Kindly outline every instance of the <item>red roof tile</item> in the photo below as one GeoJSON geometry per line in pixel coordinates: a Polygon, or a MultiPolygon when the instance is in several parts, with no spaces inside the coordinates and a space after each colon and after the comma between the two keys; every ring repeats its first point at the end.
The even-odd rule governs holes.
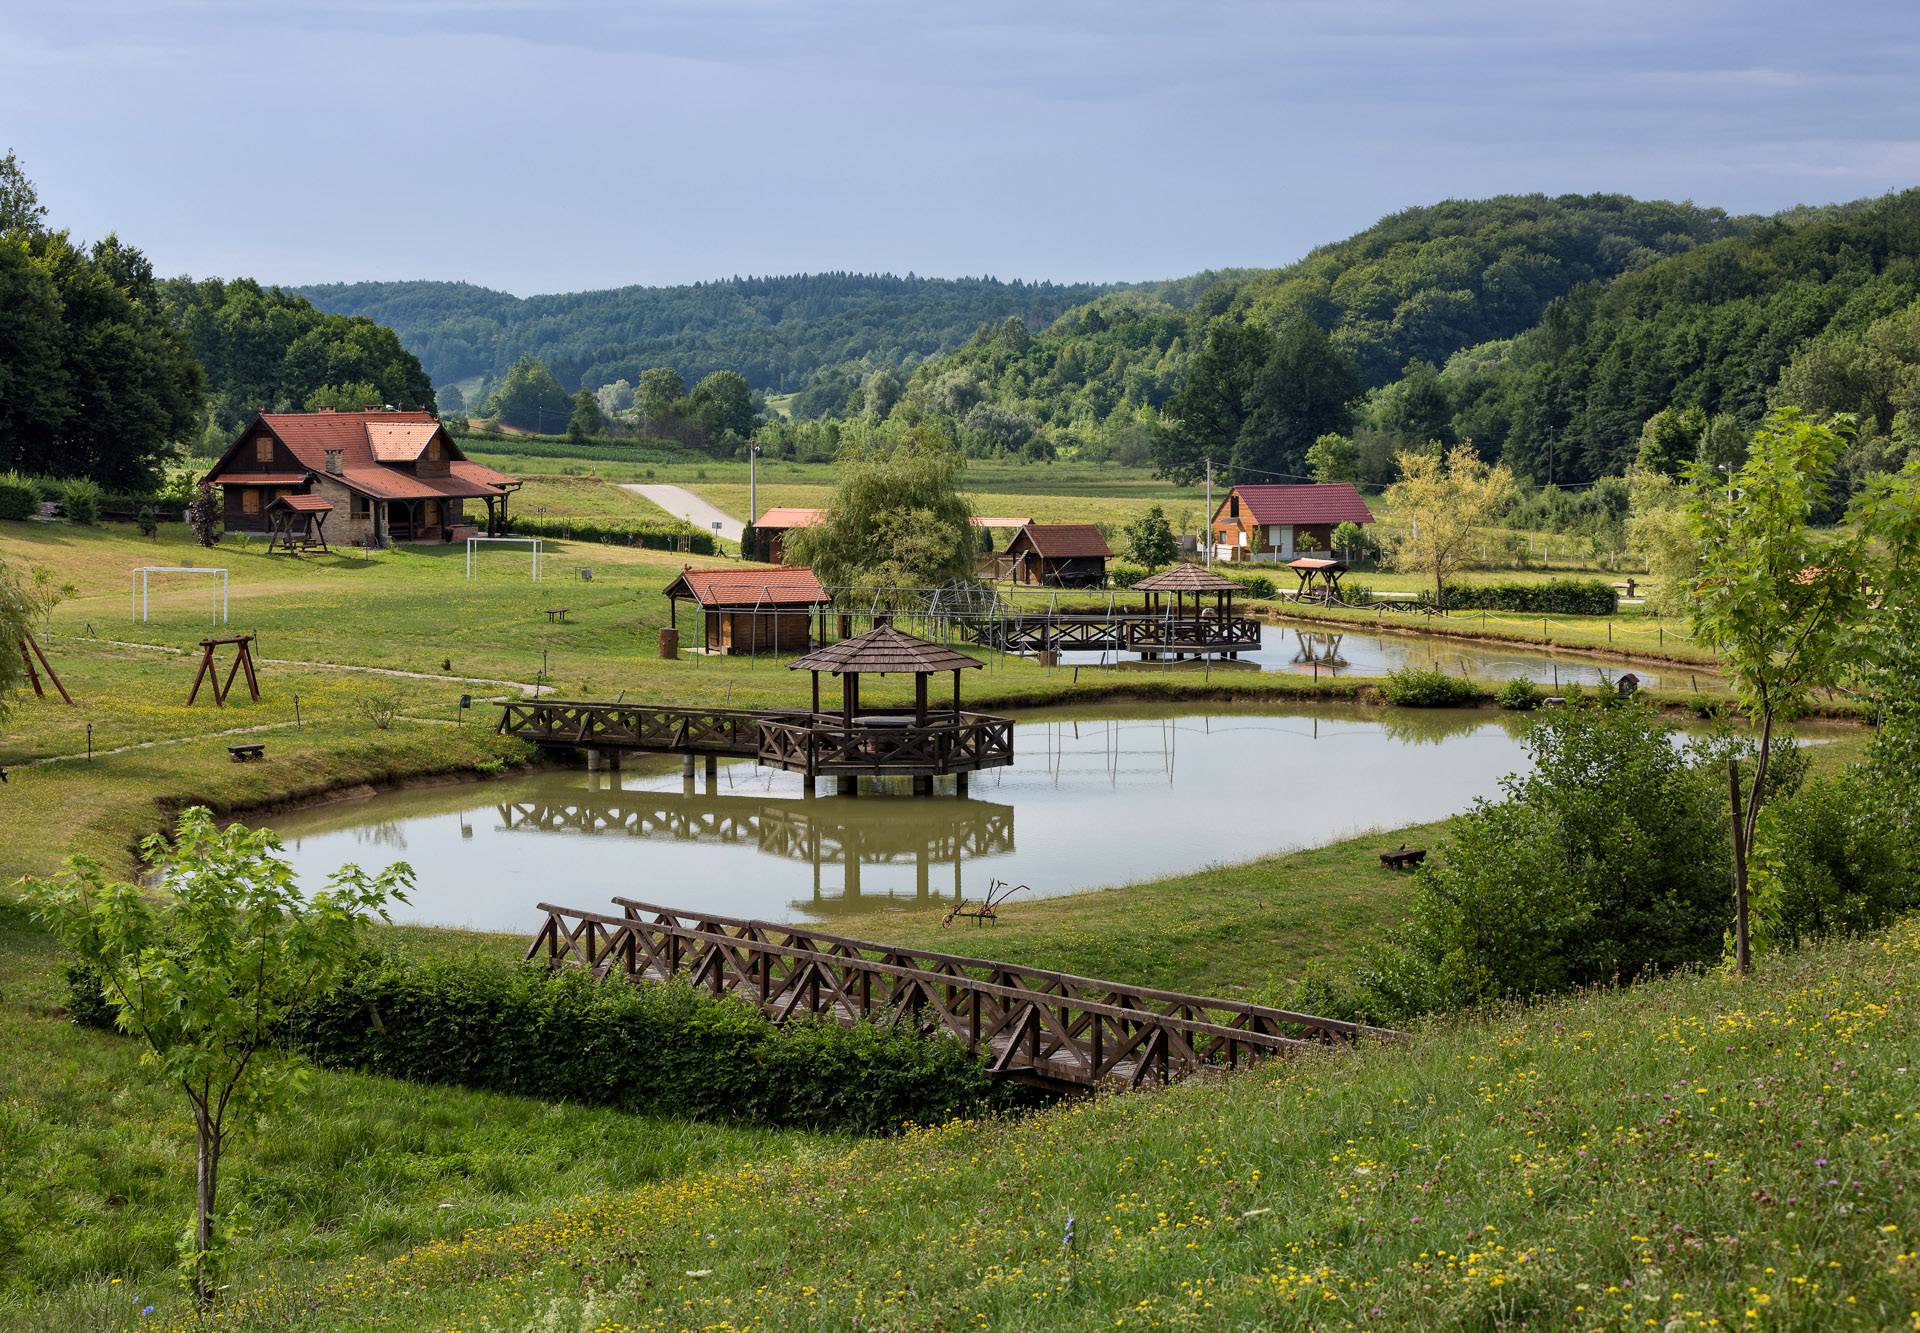
{"type": "Polygon", "coordinates": [[[412,462],[420,458],[439,429],[437,422],[423,422],[367,421],[364,426],[374,460],[385,463],[412,462]]]}
{"type": "Polygon", "coordinates": [[[1021,528],[1015,539],[1024,536],[1034,551],[1045,558],[1109,558],[1113,553],[1097,526],[1089,524],[1038,524],[1030,523],[1021,528]]]}
{"type": "Polygon", "coordinates": [[[362,467],[345,467],[336,478],[352,488],[378,499],[474,498],[500,494],[497,487],[455,476],[417,476],[397,469],[374,465],[362,467]]]}
{"type": "Polygon", "coordinates": [[[663,591],[670,597],[688,597],[706,607],[731,607],[765,605],[825,605],[832,600],[808,567],[775,569],[687,569],[663,591]]]}
{"type": "Polygon", "coordinates": [[[225,485],[233,484],[242,485],[293,485],[303,483],[309,474],[303,471],[291,473],[225,473],[214,476],[209,479],[212,484],[225,485]]]}
{"type": "Polygon", "coordinates": [[[757,528],[779,530],[816,526],[823,520],[825,511],[817,508],[771,507],[752,525],[757,528]]]}
{"type": "Polygon", "coordinates": [[[1355,487],[1348,483],[1304,484],[1240,485],[1231,489],[1240,498],[1243,514],[1262,524],[1335,524],[1348,521],[1358,524],[1373,523],[1374,517],[1355,487]]]}
{"type": "Polygon", "coordinates": [[[323,513],[333,511],[334,506],[319,495],[298,494],[278,497],[269,504],[267,508],[283,507],[297,511],[323,513]]]}

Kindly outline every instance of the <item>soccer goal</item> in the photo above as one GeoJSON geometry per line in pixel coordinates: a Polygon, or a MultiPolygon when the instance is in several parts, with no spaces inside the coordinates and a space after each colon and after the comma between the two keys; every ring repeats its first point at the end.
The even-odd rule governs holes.
{"type": "Polygon", "coordinates": [[[150,620],[150,588],[153,575],[209,575],[213,624],[229,623],[229,570],[224,567],[159,566],[144,566],[133,569],[130,592],[132,601],[131,614],[134,620],[144,622],[150,620]]]}
{"type": "Polygon", "coordinates": [[[477,571],[477,558],[482,544],[493,543],[519,544],[531,547],[531,582],[538,582],[540,578],[543,543],[541,538],[529,537],[475,537],[466,538],[466,581],[471,582],[475,580],[477,571]]]}

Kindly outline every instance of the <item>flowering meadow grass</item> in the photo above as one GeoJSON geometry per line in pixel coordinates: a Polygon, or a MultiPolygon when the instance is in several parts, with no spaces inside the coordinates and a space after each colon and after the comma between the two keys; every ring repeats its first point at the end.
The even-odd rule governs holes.
{"type": "Polygon", "coordinates": [[[1407,1046],[1297,1060],[1227,1080],[1071,1105],[1023,1119],[951,1124],[845,1148],[823,1147],[603,1195],[532,1221],[435,1240],[386,1263],[342,1263],[308,1281],[243,1281],[213,1322],[224,1327],[889,1328],[1867,1328],[1920,1327],[1915,1115],[1920,1113],[1920,921],[1874,938],[1767,961],[1750,981],[1700,974],[1432,1027],[1407,1046]]]}

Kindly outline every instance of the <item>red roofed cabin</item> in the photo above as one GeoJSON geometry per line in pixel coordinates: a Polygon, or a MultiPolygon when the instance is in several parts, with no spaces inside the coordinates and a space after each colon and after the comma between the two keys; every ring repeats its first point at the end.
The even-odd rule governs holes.
{"type": "Polygon", "coordinates": [[[1355,487],[1349,483],[1315,484],[1240,485],[1232,488],[1212,517],[1210,532],[1215,560],[1286,564],[1298,558],[1333,558],[1332,531],[1342,521],[1363,525],[1374,523],[1374,517],[1355,487]]]}
{"type": "Polygon", "coordinates": [[[816,508],[772,507],[751,524],[743,536],[743,558],[774,564],[785,563],[785,541],[788,533],[793,529],[817,526],[822,520],[826,511],[816,508]]]}
{"type": "Polygon", "coordinates": [[[1104,586],[1107,576],[1106,562],[1113,554],[1098,527],[1091,524],[1042,524],[1029,522],[1015,533],[1000,561],[1011,568],[1008,576],[1017,583],[1039,586],[1070,588],[1091,588],[1104,586]]]}
{"type": "Polygon", "coordinates": [[[685,569],[664,591],[670,603],[670,624],[677,630],[678,602],[688,599],[702,614],[702,638],[695,650],[715,654],[750,654],[760,652],[807,651],[812,645],[814,611],[831,604],[831,599],[809,568],[761,569],[685,569]]]}
{"type": "Polygon", "coordinates": [[[395,542],[438,542],[503,530],[508,496],[520,482],[467,459],[437,419],[423,411],[322,411],[311,413],[261,413],[252,420],[204,479],[224,490],[224,527],[229,531],[268,533],[272,527],[268,506],[281,496],[314,495],[333,506],[327,534],[337,543],[385,546],[395,542]],[[467,513],[470,499],[484,502],[485,516],[467,513]]]}

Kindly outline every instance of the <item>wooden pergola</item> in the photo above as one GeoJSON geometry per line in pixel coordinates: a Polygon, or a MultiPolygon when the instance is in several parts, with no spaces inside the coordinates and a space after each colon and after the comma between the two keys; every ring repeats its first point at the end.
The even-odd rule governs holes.
{"type": "Polygon", "coordinates": [[[1319,599],[1330,604],[1340,598],[1339,579],[1350,567],[1338,559],[1300,558],[1289,562],[1288,566],[1299,578],[1299,586],[1295,595],[1295,601],[1313,600],[1316,579],[1321,583],[1319,599]]]}
{"type": "Polygon", "coordinates": [[[1151,614],[1196,621],[1205,617],[1202,598],[1211,592],[1214,599],[1213,616],[1223,622],[1231,618],[1233,593],[1240,588],[1236,582],[1196,565],[1179,564],[1134,583],[1133,590],[1145,594],[1147,611],[1151,614]],[[1170,594],[1173,598],[1171,609],[1161,600],[1170,594]],[[1189,609],[1188,596],[1192,599],[1189,609]]]}
{"type": "Polygon", "coordinates": [[[912,674],[916,681],[913,725],[926,726],[929,721],[927,677],[940,672],[952,672],[952,713],[957,717],[961,711],[961,671],[981,668],[984,663],[970,656],[903,632],[888,623],[867,632],[808,654],[789,664],[789,670],[808,670],[812,678],[812,713],[821,717],[820,680],[822,672],[842,677],[842,723],[852,728],[859,720],[879,722],[879,716],[866,717],[861,713],[859,681],[862,675],[912,674]]]}
{"type": "Polygon", "coordinates": [[[323,530],[326,517],[334,511],[332,504],[318,495],[304,494],[290,494],[278,497],[269,504],[266,511],[271,527],[271,538],[267,552],[279,550],[298,555],[317,548],[320,552],[329,553],[323,530]]]}

